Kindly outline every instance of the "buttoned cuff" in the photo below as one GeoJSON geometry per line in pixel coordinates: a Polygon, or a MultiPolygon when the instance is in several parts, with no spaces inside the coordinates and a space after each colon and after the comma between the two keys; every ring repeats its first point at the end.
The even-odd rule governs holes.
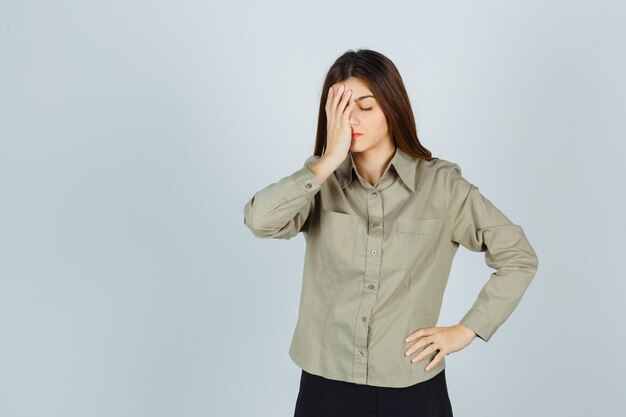
{"type": "Polygon", "coordinates": [[[486,342],[490,341],[489,340],[498,328],[498,326],[491,321],[488,317],[481,312],[472,308],[465,315],[459,323],[462,324],[474,331],[477,335],[479,337],[486,342]]]}
{"type": "Polygon", "coordinates": [[[321,185],[317,180],[314,174],[308,167],[311,163],[315,162],[319,158],[314,155],[306,159],[304,166],[300,169],[292,174],[291,178],[295,183],[298,194],[302,196],[308,197],[313,195],[319,191],[321,187],[321,185]]]}

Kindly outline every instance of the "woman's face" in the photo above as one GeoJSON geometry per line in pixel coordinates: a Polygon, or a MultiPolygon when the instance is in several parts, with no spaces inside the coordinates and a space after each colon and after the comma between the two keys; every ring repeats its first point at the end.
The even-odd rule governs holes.
{"type": "Polygon", "coordinates": [[[394,148],[393,140],[388,129],[386,119],[376,99],[370,89],[359,79],[355,77],[351,77],[332,86],[335,92],[342,83],[346,90],[352,90],[351,98],[356,100],[350,115],[350,124],[353,134],[358,133],[363,134],[358,136],[352,136],[352,142],[350,148],[350,152],[355,153],[370,151],[379,151],[387,152],[389,148],[394,148]]]}

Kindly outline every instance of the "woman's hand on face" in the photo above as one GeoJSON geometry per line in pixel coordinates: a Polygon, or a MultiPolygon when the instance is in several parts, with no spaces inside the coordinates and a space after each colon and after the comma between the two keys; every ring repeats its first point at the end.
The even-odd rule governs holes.
{"type": "Polygon", "coordinates": [[[324,154],[336,156],[339,160],[343,161],[347,155],[349,151],[352,139],[352,133],[350,125],[350,117],[351,111],[355,103],[351,98],[352,90],[346,90],[344,85],[340,84],[336,93],[334,87],[331,86],[327,98],[325,107],[327,119],[327,142],[324,154]]]}
{"type": "Polygon", "coordinates": [[[405,356],[410,356],[423,347],[426,348],[411,360],[412,363],[416,363],[436,350],[440,351],[424,369],[428,371],[438,364],[447,354],[461,350],[472,342],[477,336],[475,332],[462,324],[458,324],[453,326],[443,327],[422,328],[413,332],[407,337],[406,342],[414,342],[405,353],[405,356]]]}

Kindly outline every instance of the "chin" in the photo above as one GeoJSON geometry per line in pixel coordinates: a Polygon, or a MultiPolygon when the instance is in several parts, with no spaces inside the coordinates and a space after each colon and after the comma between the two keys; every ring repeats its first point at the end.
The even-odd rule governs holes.
{"type": "Polygon", "coordinates": [[[355,142],[353,143],[352,143],[350,147],[350,151],[354,153],[362,152],[368,149],[367,148],[367,147],[362,144],[360,144],[355,142]]]}

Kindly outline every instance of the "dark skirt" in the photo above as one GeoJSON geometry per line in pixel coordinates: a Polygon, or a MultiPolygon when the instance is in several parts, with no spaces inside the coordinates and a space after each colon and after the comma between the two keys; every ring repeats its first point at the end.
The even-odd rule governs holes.
{"type": "Polygon", "coordinates": [[[299,393],[297,398],[294,417],[453,417],[451,404],[448,394],[444,369],[428,380],[406,387],[399,388],[370,386],[328,379],[302,370],[299,393]]]}

